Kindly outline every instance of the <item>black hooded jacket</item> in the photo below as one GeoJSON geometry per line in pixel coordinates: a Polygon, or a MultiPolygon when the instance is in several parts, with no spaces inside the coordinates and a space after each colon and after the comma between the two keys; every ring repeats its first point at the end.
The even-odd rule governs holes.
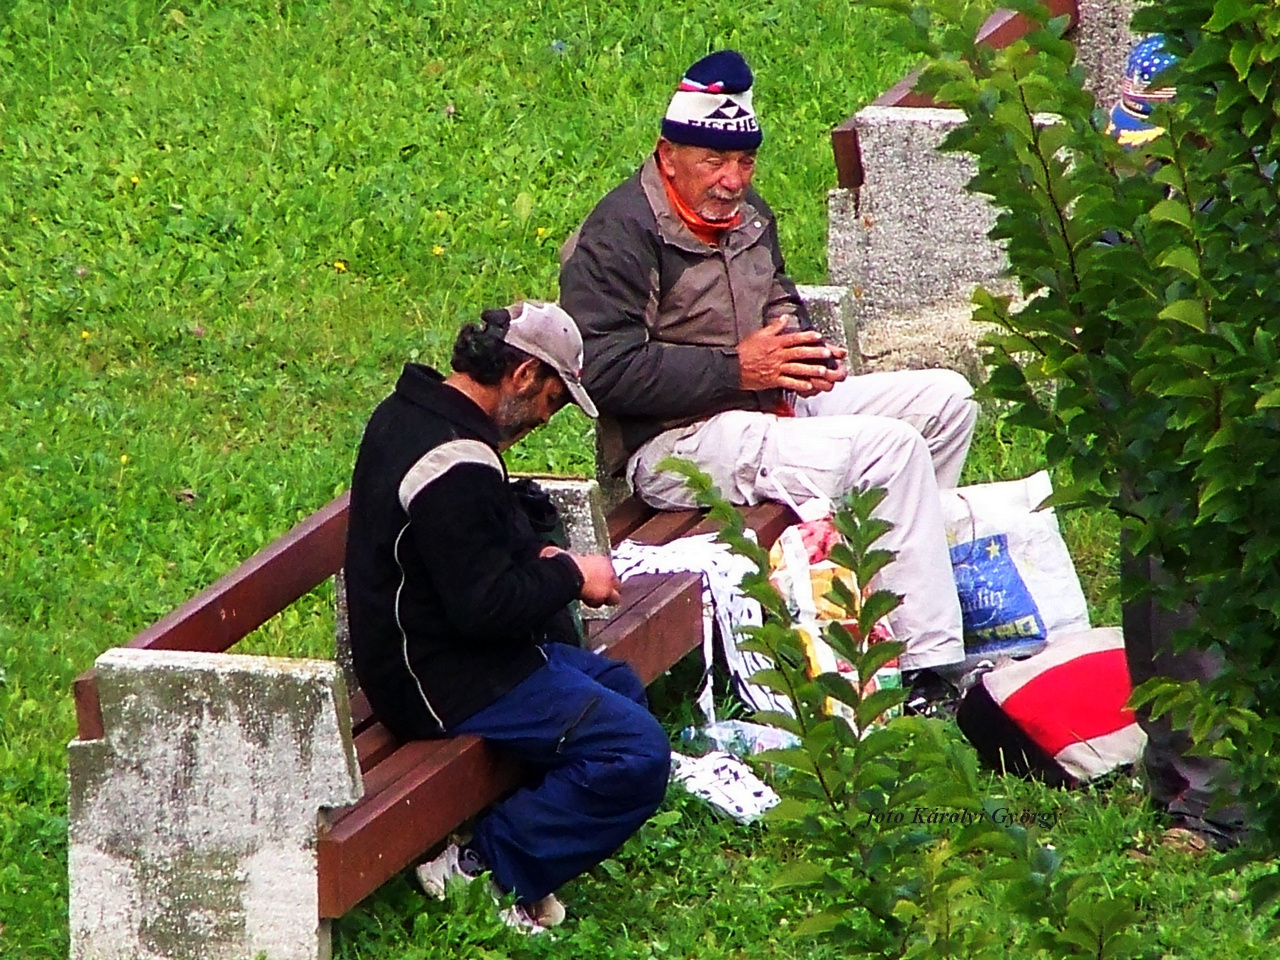
{"type": "Polygon", "coordinates": [[[545,640],[576,641],[565,633],[565,607],[579,595],[584,580],[571,557],[538,558],[543,542],[518,503],[498,452],[498,433],[492,420],[472,401],[428,367],[412,364],[406,366],[393,393],[378,406],[366,427],[353,475],[345,566],[353,659],[357,676],[379,720],[401,739],[433,738],[498,699],[546,661],[538,645],[545,640]]]}

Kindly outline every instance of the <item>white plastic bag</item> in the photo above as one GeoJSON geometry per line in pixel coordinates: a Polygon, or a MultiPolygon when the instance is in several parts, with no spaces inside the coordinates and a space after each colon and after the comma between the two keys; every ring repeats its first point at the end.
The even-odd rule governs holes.
{"type": "Polygon", "coordinates": [[[694,745],[709,744],[711,749],[727,752],[743,758],[769,750],[782,750],[800,746],[800,739],[792,733],[776,727],[738,720],[725,720],[707,724],[701,727],[690,726],[683,729],[680,734],[680,742],[694,745]]]}
{"type": "Polygon", "coordinates": [[[1048,473],[1043,471],[1021,480],[990,483],[940,491],[948,544],[964,619],[966,654],[969,658],[994,655],[1023,656],[1039,652],[1059,634],[1090,629],[1086,600],[1052,508],[1036,509],[1053,491],[1048,473]]]}

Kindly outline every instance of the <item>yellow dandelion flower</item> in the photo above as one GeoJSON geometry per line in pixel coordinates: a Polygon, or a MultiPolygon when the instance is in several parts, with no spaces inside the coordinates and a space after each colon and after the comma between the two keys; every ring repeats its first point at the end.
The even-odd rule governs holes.
{"type": "Polygon", "coordinates": [[[442,256],[446,249],[442,246],[437,244],[432,247],[432,254],[436,256],[442,256]]]}
{"type": "Polygon", "coordinates": [[[126,454],[122,454],[120,458],[120,462],[122,466],[128,464],[130,457],[126,454]]]}
{"type": "Polygon", "coordinates": [[[140,179],[137,175],[133,175],[130,179],[132,184],[136,186],[140,184],[140,179]]]}
{"type": "Polygon", "coordinates": [[[340,273],[347,272],[348,268],[348,263],[344,260],[339,259],[333,262],[334,270],[340,273]]]}
{"type": "Polygon", "coordinates": [[[81,335],[81,339],[86,341],[90,339],[91,333],[87,330],[82,330],[81,335]]]}
{"type": "Polygon", "coordinates": [[[443,219],[447,216],[444,210],[436,210],[433,215],[438,219],[443,219]]]}
{"type": "Polygon", "coordinates": [[[543,227],[538,227],[536,230],[537,239],[541,239],[545,238],[548,232],[547,228],[543,227]]]}

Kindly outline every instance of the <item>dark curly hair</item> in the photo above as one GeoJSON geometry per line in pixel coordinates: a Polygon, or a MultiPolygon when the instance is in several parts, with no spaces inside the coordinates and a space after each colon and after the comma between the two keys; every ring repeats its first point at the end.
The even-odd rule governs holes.
{"type": "MultiPolygon", "coordinates": [[[[532,358],[529,354],[505,342],[504,338],[510,323],[510,315],[506,309],[497,308],[482,311],[480,323],[469,323],[460,330],[454,345],[451,361],[454,372],[466,374],[481,384],[492,386],[522,363],[532,358]]],[[[555,372],[539,358],[540,380],[555,372]]]]}

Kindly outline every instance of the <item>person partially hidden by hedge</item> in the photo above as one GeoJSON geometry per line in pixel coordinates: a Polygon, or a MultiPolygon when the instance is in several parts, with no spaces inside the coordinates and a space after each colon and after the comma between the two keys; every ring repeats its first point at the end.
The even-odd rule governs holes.
{"type": "MultiPolygon", "coordinates": [[[[1142,760],[1152,804],[1168,816],[1169,826],[1164,839],[1171,846],[1199,851],[1214,847],[1221,849],[1235,846],[1246,836],[1246,811],[1239,805],[1217,806],[1214,802],[1219,787],[1230,789],[1230,765],[1224,758],[1194,753],[1189,730],[1174,727],[1167,715],[1153,721],[1148,706],[1138,710],[1138,720],[1148,738],[1142,760]]],[[[1155,677],[1208,681],[1220,674],[1224,663],[1221,650],[1175,649],[1174,634],[1192,624],[1196,612],[1189,605],[1173,611],[1162,608],[1152,595],[1124,604],[1123,633],[1131,681],[1135,686],[1155,677]]],[[[1155,105],[1172,102],[1177,89],[1158,81],[1177,61],[1166,49],[1163,36],[1155,33],[1136,42],[1127,60],[1121,96],[1108,113],[1107,132],[1126,148],[1140,148],[1162,136],[1166,131],[1151,120],[1155,105]]],[[[1157,582],[1167,575],[1156,560],[1126,555],[1122,561],[1122,576],[1144,582],[1157,582]]],[[[1118,234],[1111,230],[1103,242],[1122,243],[1118,234]]]]}
{"type": "Polygon", "coordinates": [[[620,584],[608,556],[580,556],[549,545],[536,531],[499,453],[545,422],[571,398],[591,417],[597,410],[579,380],[583,343],[570,317],[555,304],[523,303],[483,313],[483,323],[465,326],[457,337],[448,378],[425,366],[406,364],[393,393],[376,408],[364,432],[352,480],[346,564],[351,643],[355,672],[378,720],[403,741],[474,733],[520,758],[537,776],[480,818],[469,841],[453,843],[415,872],[426,893],[441,898],[451,877],[473,878],[488,870],[499,893],[515,893],[515,906],[503,912],[504,922],[535,933],[562,921],[565,910],[553,894],[563,883],[610,856],[660,806],[668,779],[669,747],[665,733],[647,709],[643,684],[628,666],[579,647],[569,605],[575,598],[592,607],[618,601],[620,584]]]}
{"type": "Polygon", "coordinates": [[[843,350],[826,345],[811,323],[782,257],[774,214],[751,186],[762,134],[752,102],[752,72],[739,52],[723,49],[692,64],[671,98],[655,150],[635,174],[601,200],[561,250],[560,301],[581,327],[585,345],[584,381],[601,407],[600,443],[607,470],[625,476],[642,499],[663,510],[694,505],[680,477],[657,467],[668,454],[693,460],[734,504],[841,497],[858,486],[877,486],[888,491],[876,514],[895,525],[881,543],[897,557],[881,574],[881,585],[905,598],[890,620],[907,648],[900,662],[916,683],[908,704],[943,694],[964,658],[961,612],[953,581],[937,488],[957,485],[978,413],[969,383],[954,370],[922,370],[847,376],[843,350]]]}

